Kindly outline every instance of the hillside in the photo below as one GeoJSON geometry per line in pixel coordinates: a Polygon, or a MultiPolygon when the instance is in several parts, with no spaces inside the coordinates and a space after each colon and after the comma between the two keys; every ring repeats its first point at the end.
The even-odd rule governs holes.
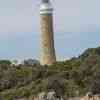
{"type": "Polygon", "coordinates": [[[13,100],[13,98],[22,97],[27,97],[31,95],[35,95],[42,91],[46,91],[46,92],[52,89],[55,90],[58,96],[62,95],[70,97],[75,96],[79,96],[84,95],[88,92],[93,92],[91,93],[96,94],[100,93],[100,47],[96,48],[92,48],[88,49],[82,54],[78,57],[73,57],[72,59],[64,61],[65,62],[58,62],[50,66],[32,65],[34,66],[22,65],[12,66],[10,62],[9,64],[9,61],[5,63],[5,62],[0,61],[0,100],[13,100]]]}

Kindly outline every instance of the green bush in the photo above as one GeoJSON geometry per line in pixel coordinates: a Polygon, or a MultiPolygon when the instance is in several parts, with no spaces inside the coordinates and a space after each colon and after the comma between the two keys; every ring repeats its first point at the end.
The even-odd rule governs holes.
{"type": "Polygon", "coordinates": [[[47,92],[51,90],[51,89],[55,90],[58,95],[74,96],[78,96],[83,95],[90,91],[94,93],[100,93],[100,70],[100,46],[99,48],[91,49],[86,50],[83,54],[76,58],[77,57],[72,58],[72,59],[61,62],[57,62],[54,64],[50,66],[44,66],[38,65],[28,66],[24,65],[12,66],[11,65],[10,61],[0,61],[0,96],[0,100],[2,100],[1,98],[3,98],[3,100],[11,100],[14,98],[19,97],[27,97],[31,95],[35,95],[39,93],[40,92],[45,91],[47,92]]]}

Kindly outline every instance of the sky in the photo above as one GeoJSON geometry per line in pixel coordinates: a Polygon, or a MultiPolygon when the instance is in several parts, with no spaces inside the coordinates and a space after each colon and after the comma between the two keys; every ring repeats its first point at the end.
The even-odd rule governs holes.
{"type": "MultiPolygon", "coordinates": [[[[100,38],[99,40],[100,34],[100,11],[99,13],[100,5],[100,0],[51,0],[52,4],[54,8],[54,16],[53,14],[54,20],[54,30],[55,46],[57,58],[59,60],[61,60],[69,58],[76,56],[78,56],[86,49],[100,46],[100,38]]],[[[25,59],[30,58],[39,59],[40,55],[40,27],[39,20],[40,22],[39,9],[41,0],[0,0],[0,59],[25,59]]]]}

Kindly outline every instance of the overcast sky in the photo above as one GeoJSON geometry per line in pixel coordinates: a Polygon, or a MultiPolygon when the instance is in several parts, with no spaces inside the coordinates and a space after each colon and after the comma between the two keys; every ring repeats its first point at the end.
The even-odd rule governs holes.
{"type": "MultiPolygon", "coordinates": [[[[59,59],[65,59],[73,56],[77,56],[85,50],[86,48],[91,47],[95,47],[100,46],[100,10],[100,0],[51,0],[54,8],[54,21],[55,41],[55,45],[57,57],[59,59]]],[[[39,9],[40,1],[42,0],[0,0],[0,59],[19,59],[30,58],[34,58],[38,59],[40,54],[39,36],[40,31],[39,20],[39,9]]]]}

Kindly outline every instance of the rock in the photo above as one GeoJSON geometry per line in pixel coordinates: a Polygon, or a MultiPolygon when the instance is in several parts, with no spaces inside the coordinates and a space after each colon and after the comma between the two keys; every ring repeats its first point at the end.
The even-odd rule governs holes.
{"type": "Polygon", "coordinates": [[[93,98],[93,100],[100,100],[100,95],[95,95],[93,98]]]}
{"type": "Polygon", "coordinates": [[[46,99],[47,97],[47,96],[45,92],[41,92],[38,96],[38,100],[48,100],[46,99]]]}
{"type": "Polygon", "coordinates": [[[38,95],[38,99],[33,99],[36,100],[63,100],[63,98],[61,97],[57,97],[56,92],[55,91],[51,91],[47,93],[43,92],[42,92],[38,95]]]}
{"type": "Polygon", "coordinates": [[[100,100],[100,95],[87,95],[83,97],[79,100],[100,100]]]}
{"type": "Polygon", "coordinates": [[[56,93],[53,91],[49,92],[47,94],[47,100],[56,100],[56,93]]]}

